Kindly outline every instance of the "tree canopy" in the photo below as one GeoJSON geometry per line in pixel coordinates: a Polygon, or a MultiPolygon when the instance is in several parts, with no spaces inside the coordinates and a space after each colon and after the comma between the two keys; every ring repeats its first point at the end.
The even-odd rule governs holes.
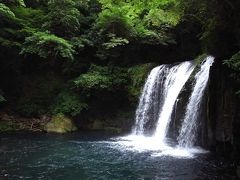
{"type": "Polygon", "coordinates": [[[238,1],[230,0],[226,1],[214,0],[210,1],[206,0],[103,0],[39,0],[35,1],[29,0],[0,0],[0,103],[6,101],[16,102],[15,111],[28,116],[38,115],[37,111],[41,108],[43,113],[57,113],[61,112],[75,116],[79,115],[82,111],[94,111],[97,107],[92,108],[92,102],[100,93],[103,97],[98,101],[109,105],[113,102],[107,96],[118,98],[115,94],[123,96],[118,105],[126,104],[130,105],[137,102],[137,95],[141,88],[146,73],[146,68],[139,67],[139,64],[157,61],[167,58],[164,63],[170,59],[170,63],[184,54],[191,57],[204,53],[213,55],[222,63],[231,70],[235,81],[239,81],[240,63],[239,53],[240,49],[240,25],[239,21],[240,13],[239,9],[240,5],[238,1]],[[128,86],[130,82],[134,82],[132,86],[128,86]],[[34,90],[36,93],[26,93],[34,90]],[[160,56],[159,60],[154,59],[160,56]]]}

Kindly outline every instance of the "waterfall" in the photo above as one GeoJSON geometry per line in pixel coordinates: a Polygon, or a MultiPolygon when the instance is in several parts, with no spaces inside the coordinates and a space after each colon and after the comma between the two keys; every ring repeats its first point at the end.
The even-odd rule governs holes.
{"type": "Polygon", "coordinates": [[[159,141],[157,142],[164,143],[165,138],[168,128],[169,122],[170,122],[173,109],[176,100],[184,85],[188,79],[192,72],[194,68],[194,62],[188,61],[172,66],[168,65],[164,65],[154,68],[149,75],[144,87],[136,113],[136,119],[132,134],[139,135],[143,135],[147,132],[148,125],[155,122],[156,124],[154,137],[159,141]]]}
{"type": "Polygon", "coordinates": [[[206,60],[202,63],[200,71],[195,75],[195,83],[193,86],[192,94],[191,94],[187,107],[185,115],[180,132],[178,139],[179,146],[184,147],[190,147],[194,146],[196,139],[198,124],[199,113],[201,109],[201,104],[204,93],[204,91],[206,88],[208,82],[209,76],[209,72],[210,68],[214,61],[213,57],[210,56],[205,59],[206,60]]]}
{"type": "Polygon", "coordinates": [[[151,151],[152,156],[168,156],[193,158],[195,154],[205,153],[208,152],[198,147],[194,147],[198,133],[200,118],[201,106],[203,100],[204,92],[207,86],[208,82],[210,66],[212,65],[214,58],[212,57],[207,57],[202,63],[198,71],[193,61],[187,61],[182,63],[170,65],[162,65],[155,68],[151,71],[147,79],[141,94],[138,107],[136,111],[135,124],[130,135],[114,139],[117,143],[117,147],[124,150],[131,150],[140,152],[145,151],[151,151]],[[170,124],[174,119],[174,129],[180,125],[181,129],[177,139],[178,145],[177,145],[175,140],[171,139],[168,133],[170,124]],[[196,69],[196,75],[191,78],[190,77],[194,70],[196,69]],[[187,103],[185,100],[186,97],[190,97],[187,103]],[[189,89],[182,91],[184,87],[189,89]],[[185,109],[186,112],[182,114],[185,109]],[[184,116],[183,120],[180,119],[184,116]],[[188,81],[189,83],[185,85],[188,81]],[[180,112],[180,114],[175,114],[180,112]]]}
{"type": "Polygon", "coordinates": [[[143,89],[142,95],[141,95],[138,107],[136,111],[135,125],[133,129],[132,134],[141,135],[145,134],[144,133],[145,124],[150,121],[151,121],[150,117],[152,117],[152,119],[158,114],[157,109],[159,90],[159,86],[161,83],[161,79],[158,79],[165,76],[161,76],[167,68],[166,65],[162,65],[155,68],[151,71],[147,79],[143,89]],[[155,112],[151,112],[151,110],[156,110],[155,112]]]}
{"type": "Polygon", "coordinates": [[[161,143],[165,143],[166,133],[167,135],[168,126],[170,122],[173,109],[174,109],[174,105],[176,101],[178,96],[186,82],[189,78],[194,69],[194,63],[192,62],[187,61],[175,66],[170,69],[163,86],[164,98],[163,102],[164,102],[159,115],[155,134],[155,138],[161,143]]]}

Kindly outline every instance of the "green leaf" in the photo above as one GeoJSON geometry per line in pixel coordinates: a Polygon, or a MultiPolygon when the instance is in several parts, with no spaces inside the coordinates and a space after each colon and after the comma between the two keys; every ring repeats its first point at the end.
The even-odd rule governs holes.
{"type": "Polygon", "coordinates": [[[78,88],[79,88],[88,93],[89,92],[97,90],[97,91],[106,90],[111,91],[120,87],[123,87],[128,81],[127,71],[125,69],[114,67],[116,68],[111,68],[106,66],[100,67],[102,66],[91,65],[91,66],[88,72],[84,74],[82,74],[77,78],[74,81],[74,85],[78,88]]]}
{"type": "Polygon", "coordinates": [[[87,109],[88,107],[88,105],[84,102],[83,101],[78,95],[68,90],[65,90],[63,91],[57,95],[56,101],[52,107],[52,110],[53,114],[63,113],[64,114],[70,114],[71,116],[75,116],[80,114],[82,110],[87,109]]]}
{"type": "Polygon", "coordinates": [[[128,44],[129,42],[127,39],[119,37],[118,36],[117,38],[115,34],[110,34],[108,35],[110,39],[109,42],[105,43],[103,43],[103,47],[108,50],[118,46],[120,46],[128,44]]]}
{"type": "Polygon", "coordinates": [[[0,3],[0,17],[3,18],[1,17],[6,17],[10,19],[13,18],[15,18],[15,14],[10,10],[10,8],[5,5],[6,4],[0,3]]]}
{"type": "Polygon", "coordinates": [[[6,100],[1,94],[0,97],[0,103],[7,101],[6,100]]]}
{"type": "Polygon", "coordinates": [[[32,34],[32,36],[26,38],[22,48],[21,54],[26,54],[24,55],[31,54],[35,54],[43,58],[55,57],[54,58],[60,57],[64,59],[74,60],[74,56],[75,50],[74,50],[72,45],[68,41],[64,39],[48,33],[46,32],[36,32],[32,34]]]}

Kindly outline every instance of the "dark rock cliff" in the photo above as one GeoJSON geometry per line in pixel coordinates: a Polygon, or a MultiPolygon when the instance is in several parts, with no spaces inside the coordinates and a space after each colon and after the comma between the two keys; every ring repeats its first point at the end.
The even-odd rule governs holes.
{"type": "Polygon", "coordinates": [[[236,82],[231,78],[231,72],[221,62],[216,60],[216,61],[211,69],[210,74],[209,86],[208,93],[208,106],[207,110],[208,118],[208,130],[207,136],[208,134],[207,143],[208,147],[220,154],[227,155],[237,158],[236,154],[237,155],[240,151],[240,103],[239,98],[236,94],[236,90],[237,86],[236,82]]]}

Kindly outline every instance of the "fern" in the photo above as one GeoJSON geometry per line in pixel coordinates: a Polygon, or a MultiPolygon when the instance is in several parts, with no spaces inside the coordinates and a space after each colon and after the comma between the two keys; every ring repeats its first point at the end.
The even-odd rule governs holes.
{"type": "Polygon", "coordinates": [[[24,55],[31,54],[35,54],[43,58],[54,57],[61,57],[61,58],[73,60],[75,51],[72,46],[68,41],[64,39],[48,33],[46,32],[36,32],[32,34],[32,36],[26,38],[24,44],[22,48],[21,54],[26,54],[24,55]]]}

